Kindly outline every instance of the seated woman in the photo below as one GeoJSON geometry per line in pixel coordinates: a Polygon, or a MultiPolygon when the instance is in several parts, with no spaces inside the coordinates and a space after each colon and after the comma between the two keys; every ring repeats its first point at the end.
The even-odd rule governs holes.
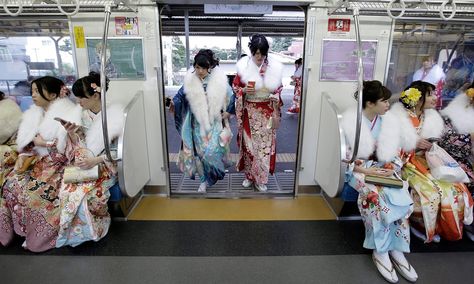
{"type": "MultiPolygon", "coordinates": [[[[101,115],[101,86],[99,74],[92,72],[87,76],[79,79],[74,83],[72,90],[83,109],[82,122],[81,127],[67,121],[63,124],[68,133],[69,139],[66,148],[66,153],[71,163],[86,171],[98,165],[99,175],[98,180],[66,183],[66,176],[63,182],[59,195],[60,201],[60,216],[59,233],[56,243],[56,247],[69,245],[76,246],[88,240],[98,241],[107,234],[111,220],[108,210],[107,203],[110,196],[109,190],[117,181],[116,163],[109,161],[104,152],[104,146],[101,115]],[[90,157],[79,160],[77,154],[85,149],[90,153],[90,157]]],[[[124,121],[124,111],[121,105],[109,105],[107,109],[109,141],[116,141],[122,132],[124,121]]],[[[108,89],[108,78],[105,88],[108,89]]]]}
{"type": "Polygon", "coordinates": [[[402,177],[408,181],[411,189],[411,193],[414,203],[414,213],[410,216],[411,228],[414,235],[426,242],[439,241],[440,236],[448,240],[458,240],[462,238],[465,202],[469,203],[470,196],[464,184],[447,182],[434,179],[431,175],[425,157],[425,152],[431,148],[431,139],[439,139],[444,131],[443,119],[434,108],[436,105],[435,86],[427,82],[415,81],[402,92],[399,103],[394,104],[391,111],[399,118],[405,143],[416,144],[416,151],[404,153],[404,157],[407,161],[402,171],[402,177]]]}
{"type": "Polygon", "coordinates": [[[6,246],[14,239],[14,233],[26,238],[23,246],[27,249],[36,252],[44,251],[55,247],[59,222],[59,207],[60,203],[58,195],[63,177],[63,172],[68,160],[65,154],[67,132],[55,118],[60,118],[77,123],[81,123],[81,108],[73,103],[67,96],[67,91],[62,81],[53,77],[47,76],[32,81],[32,95],[34,103],[24,114],[18,131],[17,142],[20,155],[13,171],[6,176],[3,186],[3,194],[4,202],[0,208],[0,241],[2,245],[6,246]]]}
{"type": "Polygon", "coordinates": [[[227,82],[227,77],[218,66],[218,61],[212,51],[203,49],[195,56],[193,67],[187,74],[183,85],[173,99],[176,128],[182,139],[182,144],[179,156],[178,165],[181,171],[185,173],[193,180],[198,173],[201,183],[197,192],[206,192],[207,187],[215,184],[218,180],[222,180],[225,175],[225,168],[228,164],[227,155],[229,151],[229,146],[231,134],[227,118],[231,115],[226,111],[232,108],[230,103],[233,93],[227,82]]]}
{"type": "MultiPolygon", "coordinates": [[[[445,109],[441,111],[445,125],[445,131],[442,138],[439,142],[439,146],[443,148],[458,162],[469,178],[470,183],[467,185],[472,198],[474,195],[474,145],[473,147],[474,139],[474,82],[463,95],[459,95],[454,98],[445,109]]],[[[474,242],[474,225],[465,225],[466,235],[474,242]]],[[[466,215],[464,219],[468,219],[466,215]]]]}
{"type": "MultiPolygon", "coordinates": [[[[3,179],[13,168],[15,164],[17,156],[16,145],[16,139],[15,135],[17,132],[22,117],[22,113],[18,105],[12,100],[5,98],[5,94],[0,91],[0,162],[0,189],[3,183],[3,179]]],[[[0,203],[3,202],[0,191],[0,203]]]]}
{"type": "MultiPolygon", "coordinates": [[[[358,156],[358,160],[350,165],[346,174],[348,184],[359,192],[358,205],[365,227],[365,239],[363,247],[373,250],[373,260],[378,270],[385,279],[393,284],[399,281],[394,266],[404,278],[410,281],[416,281],[418,277],[416,272],[406,259],[404,253],[410,252],[410,239],[408,217],[412,211],[412,201],[406,184],[402,189],[372,184],[365,181],[366,175],[372,175],[388,177],[395,175],[401,170],[402,162],[399,156],[401,139],[397,118],[388,112],[389,106],[388,100],[391,96],[391,92],[378,81],[365,81],[363,87],[363,112],[358,156]]],[[[354,106],[343,113],[342,120],[342,126],[346,135],[347,142],[351,145],[349,151],[353,148],[355,135],[354,124],[356,120],[357,111],[354,106]]]]}

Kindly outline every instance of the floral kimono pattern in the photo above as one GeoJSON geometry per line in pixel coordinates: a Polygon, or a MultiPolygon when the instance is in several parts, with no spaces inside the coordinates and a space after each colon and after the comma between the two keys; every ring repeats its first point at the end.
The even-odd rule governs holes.
{"type": "Polygon", "coordinates": [[[295,77],[294,80],[295,84],[294,91],[294,95],[292,101],[292,105],[288,110],[288,112],[297,113],[299,113],[300,109],[301,96],[302,86],[302,78],[300,77],[295,77]]]}
{"type": "MultiPolygon", "coordinates": [[[[56,247],[67,246],[67,245],[75,247],[86,241],[98,241],[106,235],[110,226],[111,220],[107,205],[110,195],[109,189],[117,182],[117,177],[116,164],[108,161],[104,163],[99,164],[99,178],[94,181],[75,183],[63,183],[59,194],[60,202],[60,220],[58,234],[56,242],[56,247]]],[[[69,140],[66,148],[66,152],[71,163],[74,163],[74,153],[76,149],[87,148],[85,134],[79,131],[79,138],[77,144],[69,140]]],[[[82,122],[86,129],[89,129],[93,123],[100,123],[101,115],[85,110],[83,114],[82,122]]],[[[110,120],[116,121],[119,119],[114,117],[115,110],[109,111],[108,114],[110,120]]],[[[116,149],[116,144],[111,146],[116,149]]],[[[117,115],[121,115],[120,110],[117,115]]]]}
{"type": "MultiPolygon", "coordinates": [[[[365,238],[363,246],[368,249],[373,249],[380,253],[392,250],[403,252],[410,252],[410,235],[408,217],[413,211],[413,202],[408,191],[408,185],[401,189],[376,185],[365,182],[365,175],[361,173],[353,171],[353,167],[350,167],[346,173],[346,182],[359,193],[357,203],[359,209],[365,226],[365,238]]],[[[392,162],[386,164],[378,162],[374,158],[366,160],[357,160],[355,163],[359,166],[365,168],[375,167],[378,168],[389,167],[400,173],[402,162],[399,157],[395,157],[392,162]]],[[[371,129],[372,135],[378,136],[374,132],[381,127],[381,119],[377,119],[371,129]]]]}
{"type": "MultiPolygon", "coordinates": [[[[4,181],[4,177],[8,175],[12,169],[13,169],[18,156],[16,144],[15,140],[16,136],[14,136],[4,143],[5,144],[0,145],[0,190],[2,186],[4,181]]],[[[0,202],[2,202],[1,193],[0,191],[0,202]]]]}
{"type": "MultiPolygon", "coordinates": [[[[408,161],[405,165],[402,171],[402,177],[409,182],[414,203],[414,212],[410,218],[411,225],[417,229],[426,232],[427,242],[431,242],[435,234],[439,234],[443,238],[447,240],[458,240],[462,238],[462,234],[464,215],[465,206],[472,208],[472,199],[465,185],[460,183],[450,183],[434,179],[431,175],[425,158],[423,153],[411,153],[406,156],[408,161]]],[[[423,123],[415,116],[411,116],[412,123],[416,128],[423,123]]]]}
{"type": "MultiPolygon", "coordinates": [[[[461,134],[456,131],[451,121],[448,117],[444,117],[445,127],[446,127],[445,132],[442,138],[438,144],[447,151],[460,165],[469,177],[470,183],[466,185],[470,192],[472,198],[474,198],[474,169],[472,161],[473,156],[472,151],[472,140],[470,134],[461,134]]],[[[466,230],[474,233],[474,225],[465,225],[466,230]]]]}
{"type": "Polygon", "coordinates": [[[4,206],[0,207],[1,222],[0,235],[0,240],[3,245],[7,245],[13,238],[15,233],[26,238],[25,246],[30,250],[37,252],[44,251],[55,247],[55,243],[59,224],[59,209],[60,201],[58,195],[64,169],[67,162],[67,157],[57,151],[55,144],[49,148],[49,155],[40,158],[34,164],[32,169],[20,174],[11,171],[7,176],[3,188],[4,206]]]}
{"type": "MultiPolygon", "coordinates": [[[[233,82],[233,87],[236,94],[236,114],[238,125],[238,131],[237,142],[239,149],[239,154],[237,166],[237,171],[244,171],[247,179],[258,184],[267,184],[269,175],[274,173],[276,162],[276,137],[277,129],[271,127],[272,120],[276,114],[279,115],[282,104],[280,96],[282,90],[282,86],[278,87],[274,92],[268,94],[268,98],[260,101],[252,101],[244,94],[242,90],[246,85],[237,74],[233,82]]],[[[265,76],[266,64],[265,62],[259,72],[261,77],[265,76]]]]}

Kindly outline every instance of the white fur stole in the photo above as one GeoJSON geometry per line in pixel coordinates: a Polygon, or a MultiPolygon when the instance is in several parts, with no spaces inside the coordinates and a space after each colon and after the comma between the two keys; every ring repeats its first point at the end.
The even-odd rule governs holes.
{"type": "MultiPolygon", "coordinates": [[[[122,133],[124,125],[124,108],[120,105],[112,105],[107,108],[107,120],[108,138],[110,143],[114,139],[119,137],[122,133]]],[[[87,148],[93,152],[95,156],[99,155],[104,149],[103,130],[102,126],[101,113],[99,114],[93,122],[86,134],[86,142],[87,148]]]]}
{"type": "MultiPolygon", "coordinates": [[[[38,133],[47,141],[52,141],[53,139],[57,139],[57,148],[59,152],[64,153],[66,145],[67,133],[63,126],[58,121],[54,120],[55,116],[79,125],[81,124],[81,107],[75,104],[68,98],[60,98],[51,103],[46,113],[43,108],[35,105],[32,105],[23,115],[22,121],[20,125],[17,138],[17,142],[19,151],[23,151],[21,150],[31,142],[38,133]]],[[[48,154],[47,148],[43,147],[35,147],[36,152],[41,156],[44,156],[48,154]]]]}
{"type": "Polygon", "coordinates": [[[446,108],[441,111],[441,114],[447,117],[451,120],[452,124],[456,131],[460,134],[467,134],[474,133],[474,106],[470,105],[469,98],[465,94],[461,93],[454,98],[449,104],[446,108]]]}
{"type": "Polygon", "coordinates": [[[262,77],[259,71],[260,71],[259,67],[255,64],[250,56],[247,56],[240,59],[237,63],[237,72],[242,82],[246,84],[250,81],[255,81],[255,89],[258,90],[263,88],[267,88],[271,93],[281,86],[282,80],[283,64],[277,60],[271,57],[267,57],[268,65],[266,71],[262,77]]]}
{"type": "Polygon", "coordinates": [[[227,92],[228,84],[227,77],[218,66],[211,70],[210,76],[206,91],[205,93],[202,82],[198,76],[194,73],[192,69],[189,70],[185,77],[184,84],[184,91],[186,95],[186,100],[189,102],[191,110],[194,116],[199,123],[201,128],[201,135],[205,136],[207,132],[211,130],[211,125],[217,121],[221,122],[221,110],[225,110],[227,106],[227,92]]]}
{"type": "Polygon", "coordinates": [[[0,144],[5,143],[18,129],[22,116],[21,110],[17,104],[12,100],[8,99],[4,99],[0,101],[0,144]]]}

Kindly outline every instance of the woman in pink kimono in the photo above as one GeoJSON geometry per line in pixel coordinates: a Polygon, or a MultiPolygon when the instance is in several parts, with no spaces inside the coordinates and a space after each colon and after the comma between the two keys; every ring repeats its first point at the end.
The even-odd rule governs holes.
{"type": "Polygon", "coordinates": [[[0,208],[0,243],[5,246],[12,241],[15,233],[25,238],[24,247],[29,250],[36,252],[44,251],[55,247],[59,223],[59,210],[60,202],[58,195],[63,177],[64,168],[68,162],[65,152],[67,136],[67,132],[55,118],[59,118],[77,123],[81,123],[81,108],[73,103],[67,96],[67,92],[62,81],[53,77],[47,76],[32,81],[32,95],[34,104],[23,115],[17,137],[18,150],[20,154],[14,169],[6,177],[2,189],[2,195],[5,201],[0,208]]]}
{"type": "MultiPolygon", "coordinates": [[[[65,245],[76,246],[88,240],[98,241],[107,234],[111,220],[108,210],[107,203],[110,196],[109,190],[117,181],[116,163],[109,161],[105,155],[102,129],[101,110],[101,94],[100,75],[92,71],[88,76],[78,79],[73,86],[73,92],[83,109],[82,118],[82,126],[78,126],[68,122],[63,124],[68,133],[69,139],[66,148],[66,153],[71,163],[86,171],[98,165],[99,175],[98,180],[70,183],[63,182],[59,196],[61,202],[60,207],[60,217],[59,230],[56,247],[67,246],[65,245]],[[79,160],[77,156],[78,151],[85,151],[92,155],[87,158],[79,160]]],[[[109,105],[107,109],[109,141],[116,142],[122,132],[124,120],[124,111],[121,105],[109,105]]],[[[105,87],[108,88],[108,79],[105,87]]]]}
{"type": "Polygon", "coordinates": [[[276,60],[268,57],[269,44],[263,35],[256,34],[252,36],[249,46],[252,55],[241,58],[237,63],[237,74],[233,82],[233,88],[236,94],[236,114],[239,128],[237,140],[239,148],[239,156],[237,166],[237,171],[244,171],[246,177],[242,184],[246,189],[254,183],[257,190],[263,192],[267,190],[268,175],[274,172],[276,161],[276,133],[280,120],[280,108],[282,104],[280,96],[282,88],[282,64],[276,60]]]}

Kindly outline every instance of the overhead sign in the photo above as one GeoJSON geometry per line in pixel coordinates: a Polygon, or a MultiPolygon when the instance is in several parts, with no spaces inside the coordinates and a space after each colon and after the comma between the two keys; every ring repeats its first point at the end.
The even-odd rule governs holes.
{"type": "Polygon", "coordinates": [[[328,19],[328,31],[331,32],[349,32],[350,30],[350,19],[347,19],[332,18],[328,19]]]}
{"type": "Polygon", "coordinates": [[[205,14],[262,14],[271,14],[273,11],[273,5],[241,5],[233,4],[235,5],[227,4],[204,4],[204,10],[205,14]]]}

